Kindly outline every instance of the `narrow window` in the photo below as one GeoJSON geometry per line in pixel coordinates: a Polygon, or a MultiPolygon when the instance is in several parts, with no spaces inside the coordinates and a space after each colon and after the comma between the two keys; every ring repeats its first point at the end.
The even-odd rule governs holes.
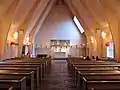
{"type": "Polygon", "coordinates": [[[77,18],[78,17],[74,16],[73,20],[76,25],[82,34],[83,32],[84,34],[84,30],[77,18]]]}

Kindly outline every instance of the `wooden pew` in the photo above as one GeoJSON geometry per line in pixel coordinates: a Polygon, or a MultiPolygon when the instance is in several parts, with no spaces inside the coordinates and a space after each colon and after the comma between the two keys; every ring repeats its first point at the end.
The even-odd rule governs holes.
{"type": "Polygon", "coordinates": [[[75,67],[79,68],[77,67],[82,68],[87,68],[85,67],[91,68],[95,68],[93,67],[98,68],[102,68],[106,67],[104,68],[108,67],[115,68],[113,67],[117,68],[115,67],[120,67],[120,65],[118,64],[112,63],[108,62],[110,63],[103,61],[97,61],[83,60],[72,60],[68,61],[70,62],[70,67],[69,65],[70,69],[70,72],[71,70],[74,76],[75,68],[75,67]]]}
{"type": "Polygon", "coordinates": [[[51,62],[52,61],[48,58],[43,59],[37,58],[32,58],[26,59],[20,58],[22,59],[14,60],[6,60],[6,62],[36,62],[45,63],[45,67],[46,69],[44,70],[47,70],[47,66],[50,66],[51,62]]]}
{"type": "Polygon", "coordinates": [[[73,73],[75,71],[75,67],[78,68],[109,68],[118,69],[120,66],[120,65],[115,65],[117,64],[111,65],[104,65],[98,64],[100,65],[74,65],[73,69],[73,73]]]}
{"type": "MultiPolygon", "coordinates": [[[[39,89],[39,83],[40,85],[39,81],[40,83],[39,78],[40,78],[39,75],[39,68],[37,67],[38,68],[33,67],[35,68],[32,67],[28,68],[24,68],[23,66],[19,67],[19,68],[15,66],[16,67],[10,66],[12,67],[8,66],[10,67],[0,67],[0,70],[8,70],[21,71],[34,71],[34,78],[37,89],[39,89]]],[[[34,84],[32,87],[31,85],[31,90],[35,89],[34,88],[34,84]]]]}
{"type": "Polygon", "coordinates": [[[92,65],[75,65],[75,67],[82,67],[80,68],[85,67],[87,66],[88,68],[93,67],[120,67],[120,64],[112,64],[106,65],[108,64],[103,65],[99,64],[100,65],[94,65],[96,64],[92,65]]]}
{"type": "Polygon", "coordinates": [[[81,87],[82,79],[85,75],[86,76],[102,76],[100,77],[105,76],[110,76],[115,75],[113,76],[117,75],[115,76],[120,76],[120,71],[116,70],[112,70],[114,71],[78,71],[79,74],[78,75],[79,79],[78,77],[79,81],[81,87]]]}
{"type": "Polygon", "coordinates": [[[10,75],[14,76],[12,75],[17,76],[26,76],[26,84],[31,86],[27,87],[31,89],[29,90],[34,90],[34,71],[21,71],[7,70],[0,70],[0,75],[7,75],[12,76],[10,75]]]}
{"type": "Polygon", "coordinates": [[[102,90],[120,90],[120,84],[119,86],[120,80],[120,75],[118,76],[114,75],[116,76],[113,75],[111,76],[84,76],[83,79],[83,90],[91,90],[89,89],[96,90],[100,89],[99,90],[101,89],[102,90]]]}
{"type": "Polygon", "coordinates": [[[76,68],[77,71],[77,69],[81,70],[85,68],[87,69],[91,69],[90,68],[94,70],[94,68],[98,69],[98,71],[101,67],[102,70],[107,69],[118,69],[120,65],[105,65],[97,64],[99,65],[93,64],[95,65],[74,65],[73,70],[74,72],[76,68]]]}
{"type": "Polygon", "coordinates": [[[101,60],[97,61],[87,60],[82,60],[74,59],[76,60],[72,59],[74,60],[70,59],[68,63],[68,65],[69,69],[71,65],[91,65],[99,63],[97,64],[104,64],[102,65],[107,64],[117,64],[113,62],[101,61],[103,60],[99,61],[101,60]]]}
{"type": "Polygon", "coordinates": [[[7,63],[1,63],[4,64],[14,65],[12,64],[19,65],[40,65],[40,70],[41,68],[40,75],[41,73],[41,78],[43,78],[46,71],[46,61],[44,60],[9,60],[7,61],[5,62],[7,63]]]}
{"type": "MultiPolygon", "coordinates": [[[[16,67],[16,66],[20,67],[21,65],[26,67],[27,65],[28,67],[31,66],[29,67],[34,66],[39,66],[40,68],[40,77],[43,77],[46,70],[45,68],[47,65],[45,60],[40,61],[42,60],[9,60],[8,62],[8,59],[5,63],[1,63],[0,66],[0,67],[4,66],[7,67],[11,66],[9,67],[13,66],[16,67]]],[[[39,80],[38,79],[38,81],[39,81],[39,80]]]]}
{"type": "Polygon", "coordinates": [[[72,70],[74,73],[75,67],[79,67],[83,68],[81,67],[85,68],[86,66],[90,68],[93,67],[99,68],[98,67],[100,68],[101,67],[107,67],[105,66],[109,67],[107,66],[112,67],[120,67],[120,65],[119,65],[112,63],[102,62],[98,61],[100,62],[94,61],[85,61],[87,62],[83,61],[78,61],[80,62],[72,62],[69,64],[69,68],[71,72],[72,70]]]}
{"type": "Polygon", "coordinates": [[[15,88],[11,87],[7,90],[13,90],[15,88]]]}
{"type": "Polygon", "coordinates": [[[45,76],[46,68],[46,62],[28,62],[22,61],[24,62],[20,61],[22,62],[17,62],[14,64],[20,65],[24,65],[22,64],[27,65],[39,65],[40,67],[41,78],[43,78],[45,76]]]}
{"type": "Polygon", "coordinates": [[[45,73],[44,72],[44,64],[36,63],[23,63],[25,62],[21,63],[16,63],[12,62],[14,63],[10,62],[12,63],[8,62],[10,63],[3,63],[1,64],[0,62],[0,67],[4,66],[8,66],[6,65],[11,66],[18,66],[16,65],[21,66],[19,65],[28,66],[39,66],[40,70],[40,73],[39,71],[40,75],[40,79],[43,78],[45,73]]]}
{"type": "MultiPolygon", "coordinates": [[[[40,72],[40,68],[39,67],[40,67],[40,65],[19,65],[18,64],[16,65],[16,64],[11,65],[11,64],[0,64],[0,68],[6,67],[7,68],[7,67],[11,67],[12,68],[13,67],[13,68],[36,68],[36,69],[39,69],[40,72]]],[[[40,78],[41,76],[39,75],[40,78]]],[[[39,72],[39,73],[41,73],[39,72]]]]}
{"type": "MultiPolygon", "coordinates": [[[[26,67],[27,65],[28,67],[35,66],[39,66],[40,70],[40,78],[42,78],[44,74],[44,65],[45,61],[43,60],[44,61],[34,60],[11,60],[4,63],[2,63],[1,62],[0,67],[5,66],[6,67],[11,66],[15,66],[16,67],[21,66],[21,65],[26,67]],[[14,61],[16,62],[13,62],[14,61]]],[[[37,80],[39,81],[38,78],[37,80]]],[[[37,86],[38,86],[38,85],[37,84],[37,86]]]]}
{"type": "Polygon", "coordinates": [[[95,71],[113,71],[115,69],[107,67],[105,68],[79,68],[75,67],[75,69],[74,78],[77,86],[78,82],[78,71],[92,71],[90,72],[95,71]]]}
{"type": "MultiPolygon", "coordinates": [[[[76,75],[77,70],[79,74],[78,75],[78,76],[80,80],[80,86],[82,82],[83,79],[84,83],[83,82],[84,89],[82,90],[120,90],[120,87],[118,83],[120,82],[120,71],[113,70],[115,69],[119,69],[120,65],[120,64],[108,62],[102,61],[92,61],[84,60],[86,61],[80,60],[72,60],[68,61],[68,66],[73,73],[75,72],[76,75]],[[109,86],[110,84],[111,86],[112,87],[108,88],[109,86]],[[107,86],[108,86],[107,88],[103,86],[107,86]],[[101,87],[102,85],[102,88],[99,87],[101,87]],[[97,78],[94,78],[95,77],[97,78]],[[102,83],[103,82],[105,83],[102,83]]],[[[77,81],[77,78],[76,79],[77,81]]]]}
{"type": "MultiPolygon", "coordinates": [[[[26,77],[22,76],[17,76],[13,75],[9,76],[11,75],[0,75],[0,90],[9,90],[8,88],[12,86],[13,86],[15,90],[27,90],[26,87],[26,77]]],[[[10,88],[10,90],[12,90],[12,88],[10,88]]]]}
{"type": "Polygon", "coordinates": [[[79,71],[78,68],[80,69],[85,68],[90,68],[88,69],[93,68],[94,68],[99,70],[100,68],[103,70],[112,70],[110,69],[114,70],[112,69],[118,69],[120,65],[112,65],[114,64],[110,65],[105,64],[107,65],[96,64],[98,65],[95,64],[93,65],[75,65],[72,67],[72,71],[74,78],[77,71],[79,71]],[[103,68],[104,69],[102,69],[102,68],[103,68]]]}

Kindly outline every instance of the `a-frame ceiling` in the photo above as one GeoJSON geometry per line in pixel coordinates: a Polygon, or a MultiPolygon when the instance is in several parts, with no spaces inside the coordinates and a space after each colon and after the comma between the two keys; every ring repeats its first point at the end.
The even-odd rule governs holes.
{"type": "MultiPolygon", "coordinates": [[[[0,56],[3,56],[5,48],[5,43],[10,41],[12,40],[12,36],[15,31],[23,30],[24,32],[24,34],[23,35],[19,35],[19,40],[18,38],[19,44],[20,45],[22,45],[24,40],[25,36],[29,36],[31,43],[35,34],[41,27],[44,21],[48,15],[55,4],[61,5],[59,4],[65,4],[69,9],[73,15],[77,16],[82,25],[85,30],[85,33],[87,37],[88,43],[90,40],[90,36],[91,36],[95,37],[96,41],[96,43],[100,43],[99,40],[100,36],[98,31],[102,32],[103,31],[107,33],[107,36],[111,35],[114,38],[112,38],[115,44],[116,55],[120,53],[120,46],[119,48],[120,42],[119,43],[120,36],[119,38],[120,30],[119,26],[120,16],[119,18],[120,12],[120,0],[0,0],[0,43],[2,48],[0,54],[0,56]]],[[[98,45],[97,47],[99,51],[100,49],[99,44],[97,44],[98,45]]],[[[20,51],[22,47],[19,47],[19,49],[20,51]]]]}

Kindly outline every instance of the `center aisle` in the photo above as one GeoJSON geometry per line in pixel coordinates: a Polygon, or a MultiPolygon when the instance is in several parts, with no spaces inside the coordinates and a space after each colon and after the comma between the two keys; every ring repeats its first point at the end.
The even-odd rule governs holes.
{"type": "Polygon", "coordinates": [[[67,61],[65,60],[52,60],[51,63],[51,68],[49,68],[49,72],[47,72],[46,76],[44,78],[41,82],[41,86],[40,90],[77,90],[75,84],[72,78],[72,76],[73,75],[69,74],[67,67],[67,61]]]}

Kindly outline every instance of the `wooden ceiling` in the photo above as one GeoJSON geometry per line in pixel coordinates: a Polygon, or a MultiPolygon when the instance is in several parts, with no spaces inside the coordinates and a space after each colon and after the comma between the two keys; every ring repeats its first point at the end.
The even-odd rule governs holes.
{"type": "MultiPolygon", "coordinates": [[[[19,45],[23,46],[22,45],[25,37],[29,36],[30,38],[31,43],[34,37],[34,36],[41,27],[44,21],[50,12],[53,6],[57,4],[58,5],[63,5],[63,4],[67,6],[73,15],[77,16],[82,25],[85,30],[85,33],[87,37],[87,41],[90,42],[90,37],[92,36],[94,37],[97,44],[97,45],[96,49],[100,50],[99,45],[101,43],[100,41],[100,34],[103,30],[106,34],[107,32],[107,36],[112,36],[112,38],[107,37],[106,41],[114,41],[116,54],[120,54],[120,35],[119,37],[120,32],[119,28],[120,20],[120,0],[0,0],[0,43],[2,48],[1,51],[0,55],[4,55],[3,54],[5,47],[6,42],[8,42],[12,41],[12,36],[15,31],[23,30],[24,32],[24,34],[23,35],[19,35],[18,39],[19,45]]],[[[18,47],[21,48],[18,50],[21,50],[22,47],[18,47]]],[[[120,57],[116,57],[119,58],[120,58],[120,57]]]]}

